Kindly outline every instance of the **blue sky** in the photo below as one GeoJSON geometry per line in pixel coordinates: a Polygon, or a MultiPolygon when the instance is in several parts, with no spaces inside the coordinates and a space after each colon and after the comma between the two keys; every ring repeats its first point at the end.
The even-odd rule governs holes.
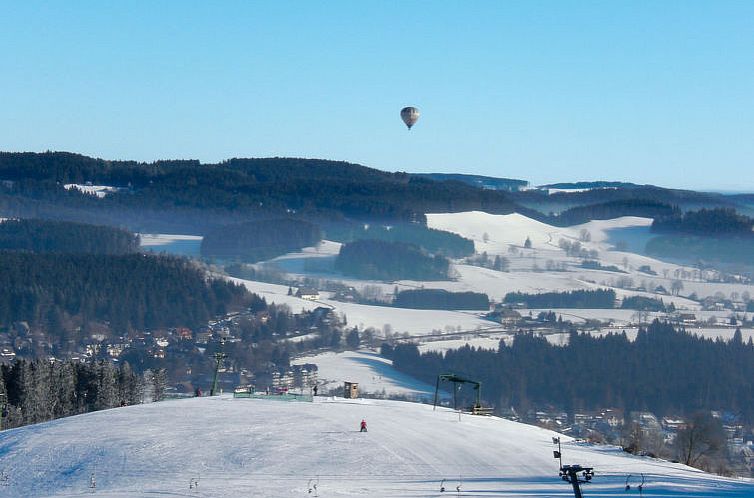
{"type": "Polygon", "coordinates": [[[457,172],[529,179],[535,183],[603,179],[693,188],[754,190],[754,2],[644,1],[565,2],[441,1],[360,2],[186,2],[1,2],[0,16],[0,150],[20,151],[66,150],[112,159],[198,158],[206,163],[232,157],[297,156],[347,160],[386,170],[457,172]],[[409,133],[399,120],[399,109],[412,104],[422,109],[421,121],[409,133]]]}

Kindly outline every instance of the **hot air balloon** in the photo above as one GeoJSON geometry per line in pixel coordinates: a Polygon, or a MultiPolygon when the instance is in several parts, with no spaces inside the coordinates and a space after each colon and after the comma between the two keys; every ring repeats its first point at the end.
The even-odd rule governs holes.
{"type": "Polygon", "coordinates": [[[419,110],[415,107],[404,107],[400,113],[401,118],[408,128],[410,130],[413,125],[418,121],[420,114],[419,110]]]}

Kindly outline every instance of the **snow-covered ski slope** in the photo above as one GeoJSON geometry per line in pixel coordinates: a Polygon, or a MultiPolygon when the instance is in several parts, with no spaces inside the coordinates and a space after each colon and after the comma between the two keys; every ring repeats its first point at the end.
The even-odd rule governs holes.
{"type": "MultiPolygon", "coordinates": [[[[496,418],[459,415],[450,410],[406,402],[318,398],[314,403],[240,399],[223,397],[176,400],[98,412],[0,433],[0,470],[7,478],[0,494],[11,497],[65,496],[150,497],[203,496],[207,497],[348,496],[399,497],[478,496],[552,497],[573,495],[568,485],[557,477],[557,462],[552,455],[553,432],[496,418]],[[366,419],[369,433],[358,433],[360,419],[366,419]],[[441,480],[445,479],[446,493],[440,493],[441,480]]],[[[564,462],[595,466],[595,479],[584,488],[586,497],[639,495],[635,488],[629,495],[624,488],[627,475],[645,473],[644,496],[729,497],[754,497],[754,481],[722,479],[677,464],[626,455],[616,448],[589,446],[564,439],[564,462]]]]}
{"type": "Polygon", "coordinates": [[[435,385],[430,385],[406,374],[395,370],[390,359],[380,356],[378,352],[363,349],[359,351],[334,352],[330,351],[301,357],[292,360],[292,364],[301,364],[312,363],[318,365],[317,376],[320,392],[323,393],[330,389],[342,388],[344,381],[358,381],[360,392],[398,396],[406,396],[404,399],[432,401],[434,395],[435,385]]]}

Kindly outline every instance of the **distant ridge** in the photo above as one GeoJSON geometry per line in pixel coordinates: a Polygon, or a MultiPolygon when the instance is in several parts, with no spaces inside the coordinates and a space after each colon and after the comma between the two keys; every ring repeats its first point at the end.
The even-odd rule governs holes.
{"type": "Polygon", "coordinates": [[[648,187],[654,187],[651,185],[642,185],[629,182],[613,181],[580,181],[578,182],[563,182],[541,185],[537,188],[548,189],[561,189],[566,190],[587,189],[610,188],[622,188],[626,189],[648,187]]]}
{"type": "Polygon", "coordinates": [[[492,177],[479,175],[460,174],[450,173],[413,173],[412,176],[430,179],[436,181],[457,181],[480,188],[492,190],[513,191],[517,191],[529,185],[528,181],[516,179],[492,177]]]}

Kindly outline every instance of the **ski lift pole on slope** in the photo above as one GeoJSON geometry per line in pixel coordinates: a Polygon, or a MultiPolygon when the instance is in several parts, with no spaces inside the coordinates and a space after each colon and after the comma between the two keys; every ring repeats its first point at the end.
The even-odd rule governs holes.
{"type": "Polygon", "coordinates": [[[563,480],[570,483],[573,488],[575,498],[583,498],[580,486],[580,484],[590,482],[593,477],[593,467],[583,467],[580,465],[566,465],[561,467],[559,474],[562,479],[563,480]]]}
{"type": "MultiPolygon", "coordinates": [[[[636,487],[638,488],[640,497],[644,496],[643,495],[643,488],[645,484],[645,474],[641,472],[641,483],[636,487]]],[[[625,491],[629,491],[631,490],[631,486],[629,483],[630,479],[632,476],[632,474],[629,474],[626,479],[625,487],[625,491]]]]}
{"type": "Polygon", "coordinates": [[[559,460],[559,468],[562,468],[563,464],[562,463],[562,458],[561,441],[559,436],[557,437],[552,437],[552,440],[553,444],[557,444],[558,448],[558,449],[553,451],[553,457],[559,460]]]}
{"type": "Polygon", "coordinates": [[[217,387],[219,371],[222,365],[223,360],[227,358],[227,355],[223,351],[225,340],[221,339],[220,343],[220,347],[219,351],[215,353],[215,358],[216,362],[212,385],[211,387],[210,396],[215,396],[217,392],[217,387]]]}

